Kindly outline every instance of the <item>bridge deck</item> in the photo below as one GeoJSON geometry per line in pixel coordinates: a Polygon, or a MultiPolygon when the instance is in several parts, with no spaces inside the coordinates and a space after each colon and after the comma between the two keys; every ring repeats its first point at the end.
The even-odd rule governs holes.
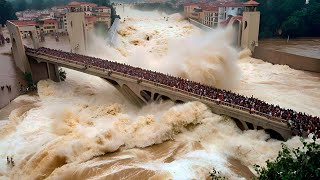
{"type": "Polygon", "coordinates": [[[280,117],[272,116],[260,111],[252,109],[248,107],[233,103],[226,102],[224,97],[220,98],[218,94],[226,91],[221,90],[198,83],[152,71],[126,65],[96,58],[70,53],[45,48],[41,48],[37,50],[28,48],[26,48],[26,55],[39,61],[43,61],[53,63],[63,67],[69,68],[108,79],[116,81],[128,82],[138,84],[146,89],[155,89],[164,94],[169,94],[174,96],[178,99],[184,101],[199,101],[204,103],[211,107],[214,113],[225,115],[252,123],[256,125],[273,129],[277,129],[291,135],[289,125],[287,120],[280,117]],[[199,88],[199,86],[205,90],[203,91],[194,91],[194,89],[199,88]],[[183,86],[179,85],[179,81],[188,84],[183,86]]]}

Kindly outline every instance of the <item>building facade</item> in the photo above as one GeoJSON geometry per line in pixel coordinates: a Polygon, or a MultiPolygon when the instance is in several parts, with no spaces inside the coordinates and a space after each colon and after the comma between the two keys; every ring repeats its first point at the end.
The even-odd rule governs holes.
{"type": "Polygon", "coordinates": [[[202,23],[203,24],[209,27],[218,27],[218,8],[216,7],[206,7],[204,8],[203,9],[201,15],[202,13],[202,15],[200,19],[201,19],[202,23]]]}
{"type": "Polygon", "coordinates": [[[253,0],[250,0],[246,2],[241,2],[230,0],[222,0],[218,1],[205,3],[188,3],[184,5],[184,14],[185,18],[195,20],[204,25],[208,27],[219,27],[232,26],[234,30],[233,39],[233,43],[236,47],[249,48],[252,52],[256,46],[258,46],[259,25],[260,21],[260,13],[257,9],[259,3],[253,0]]]}
{"type": "Polygon", "coordinates": [[[198,3],[188,3],[184,5],[184,14],[185,18],[190,18],[199,22],[209,27],[217,27],[221,25],[219,24],[227,20],[228,18],[242,15],[244,5],[241,3],[233,1],[214,1],[216,2],[198,3]]]}
{"type": "Polygon", "coordinates": [[[104,6],[100,6],[95,9],[94,14],[96,17],[96,21],[99,23],[105,24],[105,25],[107,29],[111,27],[111,8],[104,6]]]}
{"type": "MultiPolygon", "coordinates": [[[[111,8],[104,6],[98,6],[97,4],[86,2],[80,2],[74,1],[64,6],[55,6],[49,9],[41,10],[29,10],[18,12],[16,14],[19,20],[24,21],[36,21],[39,23],[35,23],[39,26],[39,31],[44,33],[61,32],[68,32],[68,27],[67,12],[73,10],[81,12],[84,12],[86,24],[88,25],[88,30],[92,30],[96,23],[103,24],[105,28],[108,29],[111,27],[111,8]]],[[[23,37],[26,35],[22,35],[23,37]]]]}
{"type": "Polygon", "coordinates": [[[11,20],[11,21],[14,25],[18,26],[20,33],[22,38],[25,38],[30,37],[30,27],[36,27],[36,31],[38,35],[40,35],[40,31],[41,31],[39,24],[38,25],[36,21],[32,21],[28,20],[26,21],[18,20],[11,20]]]}
{"type": "Polygon", "coordinates": [[[42,32],[46,33],[44,34],[54,33],[58,32],[58,21],[54,19],[46,19],[44,20],[43,21],[43,25],[41,27],[42,32]]]}

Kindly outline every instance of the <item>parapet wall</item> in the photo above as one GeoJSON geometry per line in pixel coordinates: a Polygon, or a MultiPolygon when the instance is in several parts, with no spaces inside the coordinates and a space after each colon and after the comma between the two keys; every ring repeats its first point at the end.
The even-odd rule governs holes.
{"type": "Polygon", "coordinates": [[[205,31],[209,31],[213,30],[213,28],[206,26],[194,20],[189,18],[190,19],[188,19],[190,23],[199,28],[205,31]]]}
{"type": "Polygon", "coordinates": [[[267,62],[269,62],[273,64],[287,65],[292,68],[294,69],[308,71],[320,73],[320,59],[292,54],[284,52],[274,50],[259,46],[255,48],[253,55],[254,58],[261,59],[267,62]]]}

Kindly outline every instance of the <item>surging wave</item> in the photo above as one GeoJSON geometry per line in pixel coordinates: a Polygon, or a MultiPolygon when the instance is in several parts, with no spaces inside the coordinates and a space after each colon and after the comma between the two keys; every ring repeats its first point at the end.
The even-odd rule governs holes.
{"type": "MultiPolygon", "coordinates": [[[[5,179],[72,179],[121,179],[142,179],[148,177],[156,179],[208,179],[208,173],[213,167],[227,177],[233,179],[250,178],[253,164],[264,165],[267,159],[274,159],[281,146],[280,141],[268,140],[269,136],[262,131],[240,131],[231,119],[213,114],[205,105],[198,102],[191,102],[181,105],[176,105],[171,102],[150,104],[141,109],[133,106],[113,87],[100,78],[67,69],[67,81],[59,83],[44,80],[38,83],[38,97],[30,108],[20,108],[13,111],[9,118],[14,128],[2,127],[11,131],[4,131],[0,144],[0,156],[3,160],[8,156],[12,156],[17,166],[12,167],[4,161],[0,161],[0,175],[5,179]]],[[[170,17],[168,22],[162,16],[151,12],[136,11],[132,14],[139,14],[144,17],[144,22],[132,15],[120,24],[125,28],[135,29],[120,39],[119,47],[113,49],[97,42],[90,47],[94,50],[90,55],[116,60],[178,76],[225,88],[236,86],[237,91],[249,96],[253,94],[262,99],[308,110],[317,112],[318,78],[283,66],[275,66],[249,57],[249,51],[242,51],[240,56],[229,44],[228,31],[217,31],[211,34],[202,35],[196,34],[197,30],[186,21],[170,17]],[[300,92],[306,83],[311,87],[303,94],[291,90],[292,84],[301,84],[300,92]],[[135,45],[129,42],[138,38],[143,43],[135,45]],[[239,68],[243,71],[239,86],[237,86],[239,79],[239,68]],[[290,80],[287,75],[296,76],[290,80]],[[271,83],[276,80],[282,84],[271,83]],[[171,41],[179,38],[178,42],[171,41]],[[151,17],[143,13],[152,14],[151,17]],[[146,35],[150,36],[148,41],[146,35]]],[[[299,138],[295,137],[285,143],[291,147],[301,146],[299,138]]]]}

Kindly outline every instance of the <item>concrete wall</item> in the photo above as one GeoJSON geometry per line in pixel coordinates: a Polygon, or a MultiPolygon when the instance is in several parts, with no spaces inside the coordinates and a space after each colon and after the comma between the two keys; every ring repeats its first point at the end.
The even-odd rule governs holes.
{"type": "Polygon", "coordinates": [[[86,48],[87,42],[87,38],[85,29],[85,25],[84,12],[69,12],[66,14],[67,18],[67,28],[69,36],[70,44],[72,52],[80,54],[85,54],[86,52],[87,46],[86,48]]]}
{"type": "Polygon", "coordinates": [[[201,29],[205,31],[209,31],[213,30],[213,28],[206,26],[194,20],[189,18],[190,23],[201,29]]]}
{"type": "Polygon", "coordinates": [[[12,45],[12,52],[15,63],[18,68],[23,72],[31,72],[30,66],[27,60],[27,57],[25,53],[25,49],[23,44],[20,32],[18,26],[15,25],[9,21],[7,21],[7,27],[10,34],[11,41],[12,45]]]}
{"type": "Polygon", "coordinates": [[[56,65],[51,63],[48,63],[44,61],[36,60],[34,58],[30,57],[28,57],[28,61],[29,61],[32,73],[32,77],[35,84],[41,80],[48,79],[50,79],[57,82],[59,81],[58,69],[56,65]]]}
{"type": "Polygon", "coordinates": [[[20,31],[21,28],[23,28],[23,31],[27,31],[29,34],[32,40],[33,49],[34,47],[35,49],[39,48],[40,44],[39,46],[39,41],[38,32],[35,26],[27,26],[23,27],[18,27],[20,31]]]}
{"type": "Polygon", "coordinates": [[[243,12],[242,28],[241,47],[244,48],[249,48],[252,52],[254,49],[254,48],[258,43],[259,28],[260,18],[260,12],[243,12]]]}
{"type": "Polygon", "coordinates": [[[319,59],[308,57],[292,54],[287,53],[269,49],[265,47],[261,47],[259,46],[255,48],[253,55],[254,58],[261,59],[267,62],[269,62],[273,64],[287,65],[293,69],[309,71],[316,72],[320,73],[320,59],[319,59]]]}
{"type": "MultiPolygon", "coordinates": [[[[49,64],[46,62],[38,62],[38,61],[31,58],[28,58],[25,53],[25,49],[22,40],[20,32],[19,27],[8,21],[7,24],[8,29],[10,34],[12,45],[12,52],[14,59],[16,67],[24,73],[29,71],[32,75],[33,82],[36,83],[41,80],[44,79],[51,79],[55,81],[59,81],[58,71],[57,67],[53,64],[49,64]]],[[[39,47],[39,40],[35,26],[27,26],[29,27],[25,30],[30,31],[33,44],[33,48],[35,48],[35,49],[39,47]]]]}

